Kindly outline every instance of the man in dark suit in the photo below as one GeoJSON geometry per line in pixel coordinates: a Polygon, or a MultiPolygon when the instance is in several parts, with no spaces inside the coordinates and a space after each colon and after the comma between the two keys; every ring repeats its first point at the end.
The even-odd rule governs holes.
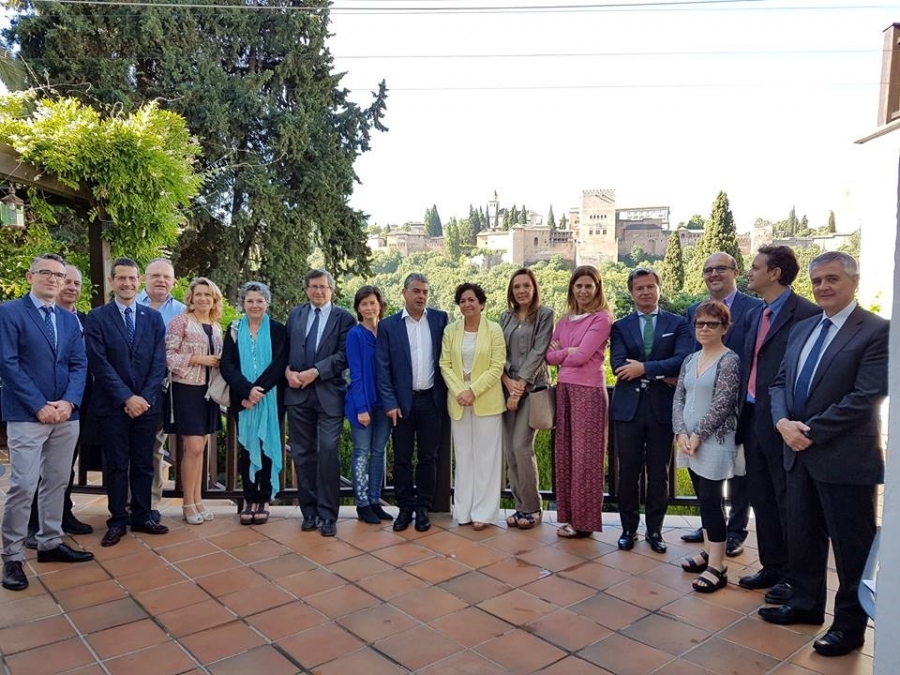
{"type": "Polygon", "coordinates": [[[51,253],[34,259],[26,276],[32,290],[25,297],[0,304],[0,377],[3,383],[2,417],[6,421],[11,473],[2,522],[3,587],[15,591],[27,589],[29,583],[23,569],[25,540],[32,501],[37,490],[39,495],[40,530],[37,535],[38,562],[81,562],[93,559],[92,553],[74,550],[62,541],[63,497],[71,470],[72,458],[79,431],[78,413],[86,378],[86,357],[76,316],[58,310],[54,303],[67,274],[63,259],[51,253]]]}
{"type": "MultiPolygon", "coordinates": [[[[762,305],[762,301],[737,291],[738,266],[733,256],[724,252],[717,252],[707,258],[702,269],[703,277],[711,299],[721,301],[729,308],[731,315],[731,325],[724,339],[724,345],[740,356],[743,352],[744,340],[744,318],[747,312],[762,305]]],[[[728,480],[728,494],[731,501],[731,506],[727,527],[726,556],[733,557],[740,555],[743,551],[743,542],[746,538],[750,503],[746,476],[736,476],[728,480]]],[[[685,542],[703,542],[702,530],[698,529],[681,537],[685,542]]],[[[693,336],[693,314],[699,303],[695,303],[687,309],[687,320],[693,336]]],[[[694,350],[700,349],[699,343],[695,342],[694,350]]]]}
{"type": "Polygon", "coordinates": [[[635,304],[636,311],[616,321],[612,327],[610,345],[611,365],[617,377],[611,408],[611,416],[615,423],[616,445],[619,461],[619,509],[623,531],[618,541],[619,550],[631,550],[636,540],[639,521],[639,483],[641,474],[646,470],[645,539],[656,553],[666,553],[667,547],[661,532],[668,501],[668,477],[673,445],[672,412],[674,388],[683,360],[691,352],[692,340],[686,320],[682,317],[659,309],[660,283],[658,274],[653,269],[637,268],[628,275],[627,285],[635,304]]]}
{"type": "Polygon", "coordinates": [[[422,532],[430,528],[429,511],[432,507],[435,492],[438,456],[447,422],[447,390],[439,369],[443,331],[448,321],[447,313],[433,308],[426,308],[430,282],[424,274],[414,273],[407,276],[402,293],[405,304],[404,309],[380,322],[376,349],[376,378],[380,397],[393,424],[394,478],[399,514],[393,525],[395,531],[405,531],[415,516],[415,530],[422,532]],[[413,454],[417,458],[414,476],[413,469],[413,454]]]}
{"type": "Polygon", "coordinates": [[[834,602],[834,619],[828,631],[814,642],[814,649],[824,656],[838,656],[863,646],[867,616],[858,599],[858,588],[876,529],[875,486],[883,482],[884,468],[879,409],[887,395],[889,322],[859,307],[854,299],[859,277],[856,261],[844,252],[827,252],[812,261],[809,268],[814,295],[823,313],[797,323],[791,332],[780,369],[770,388],[772,419],[784,442],[784,467],[787,472],[788,536],[789,567],[795,590],[788,604],[758,610],[764,620],[779,624],[823,624],[826,606],[826,580],[829,540],[833,549],[839,583],[834,602]]]}
{"type": "MultiPolygon", "coordinates": [[[[62,525],[63,532],[75,535],[85,535],[93,532],[92,526],[77,519],[73,512],[72,492],[75,478],[74,463],[81,447],[85,446],[87,414],[91,387],[91,377],[88,372],[83,397],[78,409],[79,417],[79,438],[73,456],[73,463],[68,484],[64,494],[62,525]]],[[[87,315],[77,310],[76,305],[81,293],[82,285],[82,275],[79,269],[71,265],[66,265],[66,277],[56,299],[56,305],[59,310],[65,310],[77,316],[80,330],[83,335],[83,323],[87,315]]],[[[39,527],[38,494],[36,493],[32,505],[25,546],[31,549],[37,549],[37,534],[39,527]]]]}
{"type": "Polygon", "coordinates": [[[306,273],[305,286],[309,302],[295,308],[290,312],[287,324],[289,362],[286,371],[288,386],[284,396],[288,418],[290,451],[297,468],[299,500],[303,517],[301,531],[319,530],[322,536],[335,536],[340,502],[340,442],[343,426],[346,385],[343,373],[347,367],[346,348],[347,333],[357,322],[348,311],[333,304],[334,279],[326,270],[315,269],[306,273]]]}
{"type": "Polygon", "coordinates": [[[104,471],[110,517],[107,522],[108,529],[101,541],[101,546],[114,546],[124,536],[129,520],[132,531],[158,535],[167,533],[169,528],[153,520],[151,512],[151,488],[153,477],[153,448],[159,416],[162,412],[161,383],[166,374],[165,327],[160,313],[135,302],[141,279],[137,264],[129,258],[118,258],[112,264],[110,282],[114,292],[114,300],[89,312],[85,324],[85,338],[89,363],[95,382],[91,403],[94,418],[103,431],[102,439],[104,471]],[[131,491],[130,518],[127,503],[129,486],[131,491]]]}
{"type": "Polygon", "coordinates": [[[786,246],[763,246],[759,250],[747,272],[748,288],[764,299],[765,305],[754,309],[746,316],[745,343],[742,355],[743,371],[743,387],[746,397],[739,423],[739,434],[744,444],[750,497],[756,520],[756,529],[761,569],[754,574],[741,577],[738,585],[750,589],[770,588],[765,601],[781,604],[789,600],[792,590],[787,563],[787,492],[782,450],[784,443],[772,424],[771,401],[768,390],[780,367],[791,328],[799,321],[821,313],[818,306],[793,292],[790,288],[800,269],[793,250],[786,246]]]}

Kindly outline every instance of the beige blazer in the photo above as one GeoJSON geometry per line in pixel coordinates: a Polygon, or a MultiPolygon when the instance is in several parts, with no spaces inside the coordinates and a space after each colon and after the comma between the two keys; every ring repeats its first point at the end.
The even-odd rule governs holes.
{"type": "Polygon", "coordinates": [[[448,389],[447,407],[451,419],[460,420],[464,410],[455,399],[461,393],[470,387],[475,396],[473,411],[476,416],[484,416],[502,414],[506,408],[501,382],[501,378],[506,359],[506,347],[503,332],[499,324],[482,317],[476,341],[476,349],[471,376],[471,385],[467,386],[464,381],[462,361],[462,347],[464,332],[464,320],[459,320],[448,325],[444,331],[440,361],[440,370],[448,389]]]}
{"type": "MultiPolygon", "coordinates": [[[[206,367],[198,364],[190,365],[190,358],[194,355],[209,355],[209,341],[202,325],[188,314],[182,314],[173,318],[168,327],[166,337],[166,356],[167,366],[172,375],[172,381],[192,385],[202,385],[207,383],[206,372],[206,367]]],[[[223,341],[222,330],[218,323],[213,323],[213,345],[216,353],[221,354],[223,341]]]]}

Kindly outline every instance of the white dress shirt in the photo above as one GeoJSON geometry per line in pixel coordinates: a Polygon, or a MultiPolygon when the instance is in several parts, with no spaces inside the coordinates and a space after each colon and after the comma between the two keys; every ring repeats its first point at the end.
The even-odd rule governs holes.
{"type": "Polygon", "coordinates": [[[430,389],[434,386],[434,367],[433,348],[430,328],[427,317],[427,308],[417,322],[404,307],[401,315],[406,327],[411,355],[413,390],[418,391],[430,389]]]}
{"type": "Polygon", "coordinates": [[[830,319],[832,325],[829,329],[825,339],[813,372],[814,376],[822,357],[830,344],[836,336],[857,305],[857,301],[852,301],[848,306],[830,318],[823,312],[819,321],[807,340],[800,355],[799,366],[797,370],[797,380],[805,364],[814,344],[818,338],[821,330],[821,322],[826,318],[830,319]]]}

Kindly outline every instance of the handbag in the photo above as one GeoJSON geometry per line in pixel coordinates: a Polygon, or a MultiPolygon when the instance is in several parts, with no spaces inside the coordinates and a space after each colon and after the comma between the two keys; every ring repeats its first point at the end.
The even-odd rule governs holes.
{"type": "Polygon", "coordinates": [[[529,401],[529,425],[533,430],[551,429],[555,427],[556,400],[556,385],[540,386],[533,389],[528,395],[529,401]]]}
{"type": "Polygon", "coordinates": [[[224,377],[223,377],[219,368],[213,368],[210,372],[210,379],[207,391],[205,396],[207,400],[211,400],[226,408],[230,406],[230,388],[224,377]]]}

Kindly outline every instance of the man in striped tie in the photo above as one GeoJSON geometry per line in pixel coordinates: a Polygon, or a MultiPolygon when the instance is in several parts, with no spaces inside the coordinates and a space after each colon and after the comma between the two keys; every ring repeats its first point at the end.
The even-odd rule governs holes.
{"type": "Polygon", "coordinates": [[[814,649],[823,656],[840,656],[862,646],[868,618],[856,595],[876,528],[874,496],[877,484],[883,483],[884,469],[879,410],[887,394],[889,322],[859,307],[854,298],[860,277],[855,259],[843,252],[827,252],[811,261],[809,271],[815,297],[822,312],[796,324],[790,335],[782,364],[770,388],[772,419],[784,442],[783,459],[787,474],[788,562],[795,591],[787,604],[758,610],[764,620],[779,624],[824,624],[826,601],[826,578],[829,542],[833,548],[839,583],[834,602],[834,620],[826,633],[814,642],[814,649]]]}

